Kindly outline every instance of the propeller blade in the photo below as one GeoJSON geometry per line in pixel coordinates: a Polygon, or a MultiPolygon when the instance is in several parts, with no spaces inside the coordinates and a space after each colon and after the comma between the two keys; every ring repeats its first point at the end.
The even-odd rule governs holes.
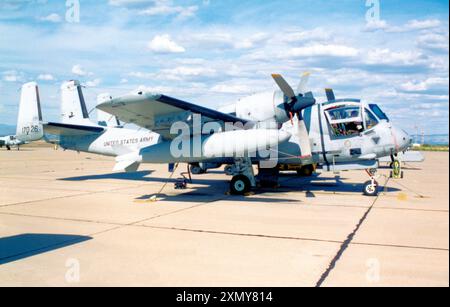
{"type": "Polygon", "coordinates": [[[293,137],[295,138],[297,143],[300,147],[301,155],[301,159],[311,163],[313,162],[309,160],[312,159],[312,150],[308,132],[306,126],[304,119],[296,118],[299,119],[295,121],[293,137]]]}
{"type": "Polygon", "coordinates": [[[310,159],[312,156],[312,152],[311,145],[308,132],[307,130],[305,121],[302,119],[301,121],[299,118],[298,125],[298,131],[299,143],[301,151],[302,157],[300,158],[306,159],[310,159]]]}
{"type": "Polygon", "coordinates": [[[326,94],[328,101],[335,101],[336,99],[333,89],[327,88],[329,89],[325,89],[326,94]]]}
{"type": "Polygon", "coordinates": [[[296,100],[296,96],[294,91],[292,88],[281,75],[277,74],[272,74],[272,76],[274,80],[277,84],[281,90],[284,94],[286,96],[292,100],[296,100]]]}
{"type": "Polygon", "coordinates": [[[307,89],[307,85],[311,74],[309,72],[305,72],[302,76],[302,77],[297,89],[297,94],[302,94],[306,93],[307,89]]]}

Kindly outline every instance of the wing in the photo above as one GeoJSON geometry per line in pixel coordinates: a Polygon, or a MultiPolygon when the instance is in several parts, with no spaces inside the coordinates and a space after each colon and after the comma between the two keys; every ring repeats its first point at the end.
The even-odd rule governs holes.
{"type": "Polygon", "coordinates": [[[132,123],[160,134],[167,139],[175,137],[170,134],[170,129],[173,123],[181,121],[190,124],[193,114],[201,114],[203,122],[210,122],[214,121],[224,123],[241,123],[245,126],[249,121],[211,109],[163,95],[157,95],[149,93],[139,93],[139,94],[125,96],[113,99],[97,106],[98,109],[114,115],[123,122],[132,123]]]}

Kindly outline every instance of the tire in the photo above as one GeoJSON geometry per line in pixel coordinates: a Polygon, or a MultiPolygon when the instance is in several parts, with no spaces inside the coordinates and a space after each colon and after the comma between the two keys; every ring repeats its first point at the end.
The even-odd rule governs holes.
{"type": "Polygon", "coordinates": [[[192,174],[196,175],[200,175],[206,173],[206,171],[202,169],[199,165],[192,164],[191,166],[190,164],[190,170],[192,174]]]}
{"type": "Polygon", "coordinates": [[[364,185],[363,192],[365,196],[374,197],[378,196],[378,185],[372,186],[372,181],[367,181],[364,185]]]}
{"type": "Polygon", "coordinates": [[[230,191],[232,195],[244,195],[251,191],[251,183],[249,179],[245,176],[243,175],[239,175],[232,178],[230,185],[230,191]]]}
{"type": "Polygon", "coordinates": [[[302,177],[310,177],[312,176],[314,172],[314,168],[313,165],[309,165],[301,167],[301,169],[297,170],[297,174],[302,177]]]}

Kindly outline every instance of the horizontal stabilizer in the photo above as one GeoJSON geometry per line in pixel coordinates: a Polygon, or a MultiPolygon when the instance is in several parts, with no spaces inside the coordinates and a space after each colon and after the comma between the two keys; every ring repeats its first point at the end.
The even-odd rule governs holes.
{"type": "Polygon", "coordinates": [[[142,161],[142,157],[137,153],[136,152],[134,153],[128,154],[116,157],[116,164],[113,170],[113,171],[118,172],[124,171],[128,173],[129,172],[136,172],[138,169],[142,161]]]}
{"type": "Polygon", "coordinates": [[[80,136],[100,134],[104,132],[105,129],[101,127],[89,126],[76,125],[57,123],[47,123],[43,125],[45,133],[54,135],[63,136],[80,136]]]}

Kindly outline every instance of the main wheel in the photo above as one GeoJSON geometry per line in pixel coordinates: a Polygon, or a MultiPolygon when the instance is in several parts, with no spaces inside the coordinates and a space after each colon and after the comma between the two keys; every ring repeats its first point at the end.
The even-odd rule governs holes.
{"type": "Polygon", "coordinates": [[[7,150],[10,151],[11,149],[12,148],[8,145],[7,147],[6,145],[7,150]]]}
{"type": "Polygon", "coordinates": [[[206,173],[206,172],[200,165],[196,164],[191,164],[190,166],[190,170],[192,174],[196,175],[200,175],[206,173]]]}
{"type": "Polygon", "coordinates": [[[364,185],[363,191],[364,195],[372,197],[374,197],[378,195],[378,186],[375,182],[375,185],[372,184],[372,181],[367,181],[364,185]]]}
{"type": "Polygon", "coordinates": [[[301,167],[301,169],[297,170],[297,174],[300,176],[305,177],[309,177],[313,175],[314,171],[314,166],[312,165],[308,165],[301,167]]]}
{"type": "Polygon", "coordinates": [[[249,192],[250,192],[251,188],[251,183],[249,179],[245,176],[243,175],[239,175],[232,178],[230,185],[230,190],[231,194],[236,195],[244,195],[249,192]]]}

